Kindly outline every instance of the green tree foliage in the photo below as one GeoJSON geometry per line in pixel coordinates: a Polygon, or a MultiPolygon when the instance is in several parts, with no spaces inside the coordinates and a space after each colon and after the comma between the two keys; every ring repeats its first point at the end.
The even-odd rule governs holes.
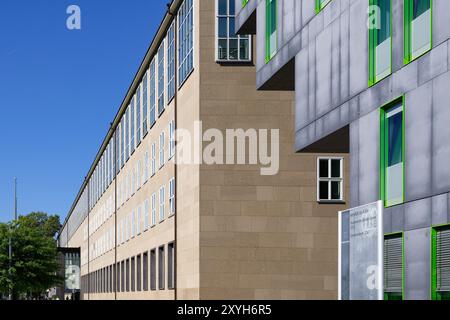
{"type": "Polygon", "coordinates": [[[57,257],[57,247],[55,236],[60,227],[59,216],[50,216],[41,212],[33,212],[26,216],[20,216],[17,221],[6,223],[8,224],[0,224],[0,292],[6,295],[12,291],[13,298],[28,297],[35,297],[40,295],[48,289],[60,283],[62,279],[57,276],[57,272],[59,268],[59,263],[57,257]],[[9,258],[9,242],[11,238],[13,251],[12,262],[9,258]]]}

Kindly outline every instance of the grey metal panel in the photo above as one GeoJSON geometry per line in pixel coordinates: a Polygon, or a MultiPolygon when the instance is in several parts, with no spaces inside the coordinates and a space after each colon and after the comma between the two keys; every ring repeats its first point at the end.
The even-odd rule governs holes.
{"type": "Polygon", "coordinates": [[[392,233],[392,208],[385,208],[383,211],[383,233],[386,234],[392,233]]]}
{"type": "Polygon", "coordinates": [[[393,72],[397,71],[404,66],[403,58],[404,54],[404,39],[403,24],[404,18],[403,5],[403,1],[391,1],[392,5],[392,68],[393,72]]]}
{"type": "Polygon", "coordinates": [[[295,35],[295,4],[296,0],[283,0],[285,1],[280,1],[279,6],[281,6],[279,13],[281,16],[280,24],[282,28],[282,36],[279,37],[279,41],[280,47],[289,42],[295,35]]]}
{"type": "Polygon", "coordinates": [[[446,0],[432,0],[433,6],[433,45],[438,45],[443,42],[450,38],[450,30],[449,26],[450,16],[450,1],[446,0]]]}
{"type": "Polygon", "coordinates": [[[417,60],[410,63],[402,68],[392,75],[392,96],[394,97],[402,95],[418,87],[418,62],[417,60]]]}
{"type": "Polygon", "coordinates": [[[350,46],[349,42],[350,26],[350,20],[349,9],[341,15],[340,22],[340,67],[340,99],[346,99],[349,97],[350,87],[349,71],[350,71],[349,61],[350,57],[350,46]]]}
{"type": "Polygon", "coordinates": [[[391,232],[399,232],[404,230],[405,228],[405,205],[398,205],[391,208],[391,218],[392,228],[391,232]]]}
{"type": "MultiPolygon", "coordinates": [[[[266,50],[265,45],[265,30],[266,26],[265,25],[266,21],[265,20],[266,8],[264,3],[260,2],[257,7],[256,16],[257,14],[257,23],[256,46],[256,66],[258,72],[265,64],[265,54],[266,50]]],[[[258,73],[257,76],[258,78],[258,73]]]]}
{"type": "Polygon", "coordinates": [[[405,232],[404,238],[405,242],[405,298],[408,300],[425,300],[430,299],[430,228],[424,228],[405,232]]]}
{"type": "Polygon", "coordinates": [[[406,133],[405,142],[406,146],[405,163],[405,177],[406,201],[411,201],[430,196],[432,191],[431,170],[432,123],[432,87],[430,82],[415,90],[406,95],[405,100],[405,119],[406,133]]]}
{"type": "Polygon", "coordinates": [[[449,106],[450,96],[450,72],[446,73],[433,80],[433,143],[432,168],[433,190],[434,194],[439,194],[447,192],[450,190],[450,167],[449,163],[450,155],[450,145],[449,141],[450,133],[450,110],[449,106]]]}
{"type": "Polygon", "coordinates": [[[430,80],[447,71],[448,67],[448,49],[447,42],[445,42],[440,45],[436,47],[431,51],[418,60],[418,65],[419,85],[420,85],[430,80]]]}
{"type": "Polygon", "coordinates": [[[302,9],[301,11],[302,17],[302,21],[303,25],[307,24],[314,16],[315,18],[315,2],[313,1],[301,1],[302,5],[302,9]]]}
{"type": "Polygon", "coordinates": [[[367,17],[367,11],[368,1],[354,1],[350,6],[350,52],[350,95],[354,95],[358,93],[362,90],[367,87],[368,71],[368,46],[367,17]]]}
{"type": "Polygon", "coordinates": [[[411,230],[421,228],[429,227],[431,224],[432,209],[431,208],[431,198],[425,198],[417,201],[409,202],[405,204],[405,230],[411,230]]]}
{"type": "Polygon", "coordinates": [[[332,104],[331,97],[331,79],[332,81],[331,73],[332,53],[331,49],[332,45],[332,31],[330,27],[328,27],[321,33],[320,33],[316,39],[316,65],[317,75],[316,86],[317,84],[316,93],[317,104],[316,102],[317,117],[321,117],[328,111],[332,104]]]}
{"type": "Polygon", "coordinates": [[[334,107],[338,106],[341,102],[340,93],[340,68],[341,70],[340,63],[340,19],[338,19],[333,21],[330,27],[332,32],[331,39],[331,106],[334,107]]]}
{"type": "Polygon", "coordinates": [[[356,207],[360,204],[359,197],[359,121],[357,120],[350,124],[350,207],[356,207]]]}
{"type": "Polygon", "coordinates": [[[449,210],[448,203],[449,199],[448,198],[448,194],[441,194],[443,195],[439,195],[432,198],[432,225],[440,225],[445,224],[449,221],[448,218],[448,214],[449,210]]]}
{"type": "Polygon", "coordinates": [[[296,57],[296,76],[295,74],[296,79],[295,86],[296,90],[295,94],[296,98],[295,104],[296,132],[302,128],[314,120],[315,116],[314,109],[309,107],[309,99],[308,95],[310,91],[309,88],[309,67],[308,50],[305,49],[299,52],[296,57]]]}
{"type": "Polygon", "coordinates": [[[359,123],[359,200],[360,204],[365,204],[374,202],[379,199],[379,111],[375,110],[367,115],[360,118],[359,123]]]}

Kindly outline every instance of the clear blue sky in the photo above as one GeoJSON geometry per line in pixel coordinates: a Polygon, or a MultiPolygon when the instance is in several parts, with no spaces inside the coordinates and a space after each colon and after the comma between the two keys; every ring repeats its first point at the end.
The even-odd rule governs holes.
{"type": "Polygon", "coordinates": [[[10,220],[13,210],[13,177],[18,176],[19,215],[38,210],[60,215],[62,222],[79,189],[84,178],[140,64],[166,10],[166,0],[1,0],[0,5],[0,206],[0,222],[10,220]],[[75,4],[81,8],[81,30],[70,31],[66,28],[67,6],[75,4]]]}

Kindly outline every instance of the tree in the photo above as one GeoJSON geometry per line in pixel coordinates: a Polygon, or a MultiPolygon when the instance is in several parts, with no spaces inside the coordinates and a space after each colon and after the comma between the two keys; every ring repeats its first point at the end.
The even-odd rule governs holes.
{"type": "Polygon", "coordinates": [[[58,216],[50,216],[41,212],[35,212],[25,216],[20,216],[17,221],[6,223],[8,224],[0,224],[0,292],[7,294],[11,291],[14,299],[25,296],[31,296],[35,297],[40,295],[48,289],[60,283],[62,279],[57,276],[57,272],[59,268],[57,249],[55,237],[60,225],[58,216]],[[9,259],[9,238],[12,242],[13,254],[12,260],[9,259]]]}

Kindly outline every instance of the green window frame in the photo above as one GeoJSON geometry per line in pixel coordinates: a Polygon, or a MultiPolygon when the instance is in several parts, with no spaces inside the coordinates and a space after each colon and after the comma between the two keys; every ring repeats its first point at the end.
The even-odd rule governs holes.
{"type": "Polygon", "coordinates": [[[275,55],[277,51],[277,26],[278,20],[277,16],[278,12],[277,5],[278,0],[266,0],[266,63],[270,61],[275,55]]]}
{"type": "Polygon", "coordinates": [[[405,276],[405,254],[404,256],[405,248],[404,236],[403,232],[398,232],[385,235],[384,250],[384,258],[383,256],[384,262],[384,300],[404,300],[405,276]],[[386,259],[389,254],[387,251],[387,241],[401,238],[401,258],[400,256],[401,261],[401,292],[397,291],[390,291],[386,290],[386,284],[390,277],[388,273],[391,272],[397,272],[397,270],[388,270],[387,267],[386,259]]]}
{"type": "Polygon", "coordinates": [[[320,12],[324,8],[332,1],[330,0],[314,0],[316,1],[315,6],[315,8],[316,14],[320,12]]]}
{"type": "Polygon", "coordinates": [[[243,8],[248,4],[249,0],[242,0],[242,8],[243,8]]]}
{"type": "Polygon", "coordinates": [[[391,74],[392,70],[392,0],[369,0],[369,4],[371,8],[376,7],[380,9],[379,11],[371,12],[371,14],[376,14],[375,19],[376,27],[369,28],[369,87],[375,84],[391,74]]]}
{"type": "Polygon", "coordinates": [[[380,108],[380,197],[386,208],[404,203],[405,187],[405,121],[405,112],[404,97],[400,97],[380,108]],[[399,129],[399,121],[401,121],[401,125],[399,129]]]}
{"type": "Polygon", "coordinates": [[[431,296],[432,300],[450,300],[450,291],[442,291],[438,290],[438,274],[437,269],[439,261],[437,256],[439,245],[439,241],[438,234],[442,231],[446,232],[450,232],[450,223],[445,225],[437,226],[431,228],[431,288],[431,296]]]}
{"type": "Polygon", "coordinates": [[[432,0],[404,0],[404,64],[407,64],[431,50],[432,46],[432,9],[433,5],[432,0]],[[429,31],[426,30],[422,32],[416,32],[417,27],[424,26],[429,25],[429,31]]]}

